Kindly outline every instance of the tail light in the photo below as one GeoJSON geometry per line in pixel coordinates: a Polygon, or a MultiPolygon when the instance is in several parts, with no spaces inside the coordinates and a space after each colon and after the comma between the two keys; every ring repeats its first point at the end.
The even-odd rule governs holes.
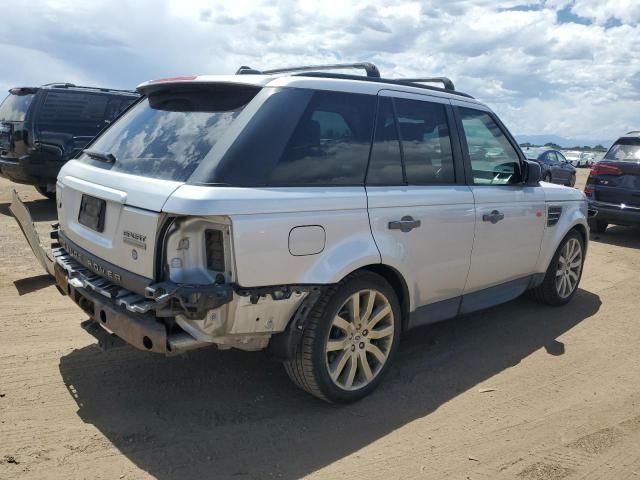
{"type": "Polygon", "coordinates": [[[219,230],[207,229],[205,232],[205,240],[206,256],[207,268],[212,271],[221,272],[225,272],[225,256],[224,249],[223,232],[219,230]]]}
{"type": "Polygon", "coordinates": [[[590,172],[590,176],[607,175],[612,175],[616,176],[623,175],[622,170],[616,166],[612,165],[602,164],[597,164],[592,167],[590,172]]]}
{"type": "Polygon", "coordinates": [[[586,185],[584,189],[584,192],[586,196],[590,197],[593,195],[594,191],[594,187],[591,185],[586,185]]]}
{"type": "Polygon", "coordinates": [[[168,274],[166,279],[175,283],[184,284],[209,285],[215,283],[223,283],[232,279],[232,267],[229,255],[231,251],[230,240],[230,221],[225,217],[218,217],[206,220],[198,217],[180,217],[173,220],[167,231],[165,242],[165,256],[164,273],[168,274]]]}

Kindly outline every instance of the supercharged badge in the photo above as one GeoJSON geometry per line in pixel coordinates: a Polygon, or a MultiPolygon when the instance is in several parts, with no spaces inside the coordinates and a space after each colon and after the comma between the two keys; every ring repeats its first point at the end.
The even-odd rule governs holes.
{"type": "Polygon", "coordinates": [[[147,236],[139,233],[123,230],[123,242],[136,246],[145,250],[147,248],[146,244],[146,240],[147,236]]]}

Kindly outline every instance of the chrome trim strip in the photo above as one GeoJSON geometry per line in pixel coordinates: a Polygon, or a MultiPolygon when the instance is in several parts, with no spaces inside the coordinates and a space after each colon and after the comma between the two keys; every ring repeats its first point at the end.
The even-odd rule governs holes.
{"type": "Polygon", "coordinates": [[[608,207],[612,207],[622,211],[627,210],[631,210],[640,211],[640,207],[631,206],[624,204],[616,204],[607,202],[592,200],[591,202],[590,200],[590,205],[597,207],[598,206],[608,207]]]}

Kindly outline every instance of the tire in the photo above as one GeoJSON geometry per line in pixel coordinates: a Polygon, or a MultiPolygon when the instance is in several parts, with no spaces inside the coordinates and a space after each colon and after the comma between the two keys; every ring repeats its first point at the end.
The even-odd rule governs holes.
{"type": "Polygon", "coordinates": [[[550,173],[548,173],[543,177],[543,181],[548,182],[546,183],[550,183],[552,182],[552,178],[550,173]]]}
{"type": "Polygon", "coordinates": [[[47,186],[34,186],[34,187],[39,193],[47,198],[47,199],[55,201],[56,197],[56,192],[51,192],[47,190],[47,186]]]}
{"type": "Polygon", "coordinates": [[[570,179],[568,185],[570,187],[575,187],[576,180],[576,176],[577,175],[573,174],[570,179]]]}
{"type": "Polygon", "coordinates": [[[297,346],[293,357],[285,362],[285,370],[295,384],[310,394],[330,403],[348,403],[356,401],[371,393],[379,384],[387,371],[397,349],[401,331],[401,309],[395,291],[382,277],[372,272],[360,271],[348,276],[337,285],[329,288],[319,299],[309,315],[301,340],[297,346]],[[365,322],[353,321],[355,317],[361,318],[366,315],[365,322]],[[354,312],[355,298],[357,303],[360,315],[354,312]],[[331,341],[333,350],[327,350],[331,341]],[[376,332],[376,338],[372,338],[372,332],[376,332]]]}
{"type": "Polygon", "coordinates": [[[584,242],[581,236],[576,230],[571,230],[560,244],[549,265],[542,284],[530,291],[531,296],[540,303],[556,306],[567,304],[574,296],[578,288],[583,269],[585,255],[584,242]],[[569,266],[563,259],[569,257],[569,266]],[[579,252],[572,256],[576,252],[575,248],[579,248],[579,252]],[[577,264],[574,268],[570,267],[577,262],[577,264]],[[563,275],[558,275],[561,270],[563,275]],[[559,277],[564,276],[564,281],[559,277]],[[574,273],[568,273],[569,270],[574,273]]]}
{"type": "Polygon", "coordinates": [[[588,223],[590,228],[590,232],[592,233],[596,233],[601,234],[605,233],[608,226],[608,223],[604,221],[596,220],[589,220],[588,223]]]}

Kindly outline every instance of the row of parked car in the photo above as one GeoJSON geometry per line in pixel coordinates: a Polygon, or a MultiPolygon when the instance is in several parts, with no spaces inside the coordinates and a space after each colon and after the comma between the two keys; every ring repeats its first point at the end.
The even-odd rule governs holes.
{"type": "MultiPolygon", "coordinates": [[[[640,224],[640,131],[630,131],[617,140],[599,161],[581,154],[581,165],[588,163],[591,168],[584,192],[589,200],[591,215],[589,222],[591,232],[604,233],[609,224],[626,225],[640,224]]],[[[570,160],[559,150],[548,149],[540,152],[536,155],[528,155],[528,158],[540,164],[544,181],[574,187],[576,180],[576,162],[570,160]]]]}

